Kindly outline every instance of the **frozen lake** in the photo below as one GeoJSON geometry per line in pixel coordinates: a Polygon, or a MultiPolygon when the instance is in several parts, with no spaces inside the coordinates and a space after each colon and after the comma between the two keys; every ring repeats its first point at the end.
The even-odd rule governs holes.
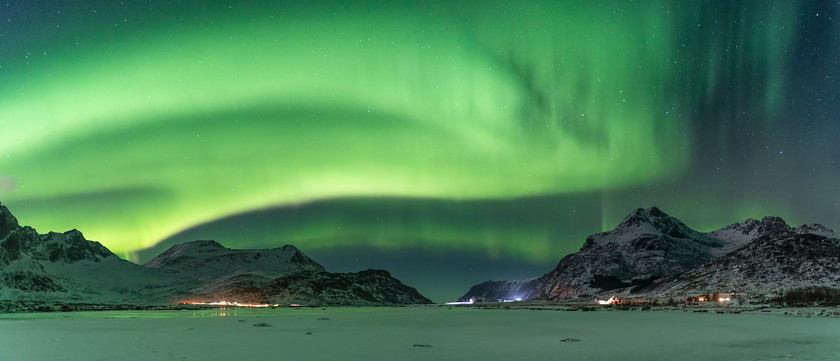
{"type": "Polygon", "coordinates": [[[618,311],[581,312],[428,307],[403,308],[251,309],[184,311],[142,311],[0,314],[0,360],[488,360],[675,360],[689,358],[728,360],[837,360],[840,354],[840,318],[793,317],[774,314],[719,314],[711,313],[618,311]],[[254,327],[262,322],[271,326],[254,327]]]}

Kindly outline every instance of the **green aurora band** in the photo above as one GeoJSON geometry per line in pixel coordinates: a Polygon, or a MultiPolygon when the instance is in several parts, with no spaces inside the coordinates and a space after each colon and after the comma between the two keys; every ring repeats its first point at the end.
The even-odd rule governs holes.
{"type": "MultiPolygon", "coordinates": [[[[766,20],[759,29],[714,23],[707,7],[696,1],[590,2],[505,2],[468,4],[308,6],[279,5],[242,9],[211,9],[191,18],[185,10],[199,5],[160,10],[156,17],[138,10],[124,28],[114,29],[112,18],[76,15],[88,29],[44,38],[39,44],[50,51],[28,60],[6,60],[0,75],[0,198],[25,223],[47,231],[77,228],[125,257],[189,228],[245,212],[279,206],[302,205],[329,199],[379,197],[442,199],[464,202],[605,191],[652,183],[681,174],[690,161],[693,145],[691,118],[702,100],[739,76],[727,73],[733,65],[747,64],[761,75],[757,108],[772,108],[783,96],[783,51],[792,37],[795,21],[779,14],[795,12],[795,3],[783,0],[750,7],[749,16],[766,20]],[[724,55],[735,42],[746,48],[736,56],[724,55]],[[731,31],[738,39],[719,37],[731,31]]],[[[476,227],[477,221],[443,235],[418,225],[412,242],[431,242],[437,247],[484,249],[491,243],[498,254],[543,261],[571,250],[552,244],[553,233],[529,243],[499,241],[508,236],[476,227]]],[[[308,247],[330,247],[330,227],[315,224],[308,247]]],[[[367,246],[400,247],[400,243],[371,238],[367,246]]]]}

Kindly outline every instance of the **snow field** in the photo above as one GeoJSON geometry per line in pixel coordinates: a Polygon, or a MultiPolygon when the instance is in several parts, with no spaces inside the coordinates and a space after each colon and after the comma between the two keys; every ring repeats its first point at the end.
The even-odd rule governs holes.
{"type": "Polygon", "coordinates": [[[89,312],[17,314],[0,315],[0,360],[361,360],[672,360],[701,357],[722,360],[836,360],[840,352],[840,318],[808,318],[769,314],[726,314],[679,312],[606,311],[588,312],[487,309],[430,306],[394,308],[340,308],[203,310],[197,311],[89,312]],[[262,322],[271,326],[254,327],[262,322]]]}

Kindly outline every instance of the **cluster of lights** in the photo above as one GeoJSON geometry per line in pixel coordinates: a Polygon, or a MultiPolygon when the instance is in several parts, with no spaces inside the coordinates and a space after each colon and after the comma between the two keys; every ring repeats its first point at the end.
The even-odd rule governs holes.
{"type": "Polygon", "coordinates": [[[596,298],[597,303],[601,305],[608,305],[613,304],[618,302],[618,299],[613,296],[614,297],[611,297],[607,300],[597,300],[596,298]]]}
{"type": "MultiPolygon", "coordinates": [[[[476,298],[474,297],[466,301],[452,302],[448,302],[444,304],[448,305],[469,305],[477,302],[476,298]]],[[[509,299],[499,299],[496,301],[502,303],[515,302],[521,302],[523,298],[519,297],[515,297],[517,298],[509,299]]],[[[477,301],[480,302],[484,302],[482,301],[477,301]]]]}
{"type": "Polygon", "coordinates": [[[280,306],[277,304],[256,304],[235,302],[221,301],[215,302],[186,302],[183,304],[195,305],[218,306],[244,307],[256,308],[275,307],[280,306]]]}
{"type": "Polygon", "coordinates": [[[449,305],[469,305],[474,303],[476,299],[472,298],[470,300],[466,301],[451,302],[447,302],[444,304],[449,305]]]}
{"type": "MultiPolygon", "coordinates": [[[[621,300],[618,299],[613,296],[606,300],[596,299],[596,302],[601,305],[609,305],[617,303],[621,300]]],[[[730,297],[720,297],[716,300],[721,303],[732,301],[730,297]]],[[[710,301],[712,300],[705,298],[707,297],[700,296],[702,297],[697,297],[697,302],[705,302],[710,301]]]]}

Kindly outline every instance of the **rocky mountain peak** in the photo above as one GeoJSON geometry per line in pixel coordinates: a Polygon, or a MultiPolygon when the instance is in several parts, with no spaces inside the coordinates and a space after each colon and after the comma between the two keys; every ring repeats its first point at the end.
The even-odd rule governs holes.
{"type": "Polygon", "coordinates": [[[721,250],[725,253],[734,250],[759,237],[767,236],[772,237],[785,236],[791,234],[792,230],[781,217],[768,216],[758,220],[750,218],[740,223],[736,223],[709,233],[714,237],[723,240],[728,245],[721,250]]]}
{"type": "Polygon", "coordinates": [[[10,233],[20,228],[17,220],[11,213],[8,208],[0,204],[0,238],[4,238],[10,233]]]}
{"type": "Polygon", "coordinates": [[[725,230],[736,230],[745,235],[751,234],[752,235],[768,235],[789,232],[791,229],[782,218],[773,216],[767,216],[759,220],[750,218],[741,223],[736,223],[722,229],[725,230]]]}
{"type": "Polygon", "coordinates": [[[804,224],[794,229],[793,232],[796,234],[810,234],[822,236],[829,238],[838,238],[837,234],[833,230],[819,224],[804,224]]]}
{"type": "Polygon", "coordinates": [[[159,268],[163,268],[180,262],[185,259],[193,259],[199,257],[205,257],[209,254],[214,253],[218,253],[228,249],[214,240],[200,240],[176,244],[167,250],[145,264],[146,267],[159,268]]]}
{"type": "Polygon", "coordinates": [[[35,260],[52,262],[73,263],[84,260],[98,262],[102,259],[110,257],[119,258],[99,243],[86,240],[80,231],[74,229],[65,233],[50,232],[46,234],[39,234],[31,227],[20,227],[16,219],[6,207],[0,205],[0,265],[5,265],[28,256],[35,260]]]}
{"type": "Polygon", "coordinates": [[[226,250],[227,248],[221,244],[213,240],[196,240],[198,241],[187,242],[176,245],[171,248],[171,250],[175,250],[179,252],[213,252],[221,250],[226,250]]]}
{"type": "Polygon", "coordinates": [[[638,208],[629,214],[616,228],[631,227],[643,224],[649,224],[665,218],[669,218],[671,217],[655,206],[646,209],[638,208]]]}
{"type": "Polygon", "coordinates": [[[296,246],[292,245],[285,245],[279,248],[279,249],[285,252],[301,252],[296,246]]]}
{"type": "Polygon", "coordinates": [[[760,229],[764,234],[773,235],[782,235],[790,233],[792,230],[782,218],[773,216],[765,216],[761,222],[760,229]]]}
{"type": "Polygon", "coordinates": [[[688,227],[676,218],[670,216],[655,206],[647,209],[638,208],[634,211],[623,220],[616,228],[616,230],[629,229],[634,229],[645,230],[651,233],[660,233],[669,235],[673,237],[685,237],[687,231],[689,231],[688,227]]]}
{"type": "Polygon", "coordinates": [[[86,260],[98,262],[100,259],[110,257],[119,258],[105,247],[98,242],[87,240],[80,231],[74,229],[63,233],[51,232],[41,236],[41,242],[32,248],[34,256],[38,259],[44,259],[54,262],[73,262],[86,260]]]}
{"type": "Polygon", "coordinates": [[[699,234],[685,225],[684,223],[675,218],[670,216],[655,206],[645,209],[639,208],[630,213],[615,229],[590,236],[587,240],[582,250],[595,246],[596,244],[615,243],[625,243],[646,235],[657,236],[666,236],[677,239],[687,239],[702,238],[699,234]]]}

